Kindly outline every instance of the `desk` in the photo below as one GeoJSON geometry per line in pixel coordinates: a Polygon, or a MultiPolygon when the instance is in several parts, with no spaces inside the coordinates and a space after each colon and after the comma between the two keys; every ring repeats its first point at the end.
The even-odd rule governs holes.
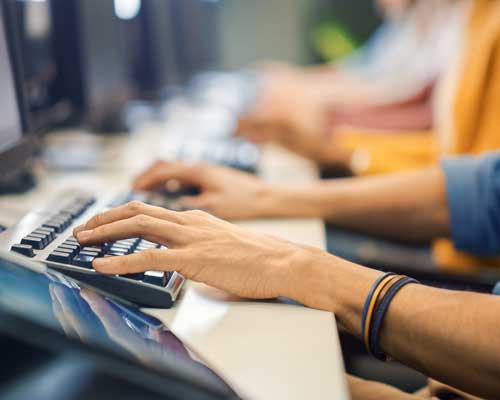
{"type": "MultiPolygon", "coordinates": [[[[272,302],[254,302],[241,300],[204,285],[188,282],[176,306],[169,310],[145,310],[161,320],[231,384],[248,399],[347,399],[348,397],[339,343],[334,316],[330,313],[272,302]]],[[[57,172],[38,167],[39,186],[25,196],[5,196],[0,199],[0,223],[12,224],[26,212],[38,209],[57,194],[72,187],[97,192],[128,184],[129,180],[155,158],[171,158],[173,145],[164,127],[152,125],[129,137],[115,137],[100,139],[104,154],[95,170],[83,172],[57,172]]],[[[324,248],[325,244],[323,225],[319,219],[293,220],[242,221],[243,226],[263,232],[280,236],[292,241],[324,248]]],[[[265,149],[261,168],[263,178],[277,182],[293,179],[294,182],[314,179],[316,172],[310,164],[275,149],[265,149]]]]}

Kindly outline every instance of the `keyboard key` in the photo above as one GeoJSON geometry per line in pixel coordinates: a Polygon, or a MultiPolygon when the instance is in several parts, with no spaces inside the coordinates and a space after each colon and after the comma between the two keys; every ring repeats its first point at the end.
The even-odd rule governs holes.
{"type": "Polygon", "coordinates": [[[128,251],[124,250],[111,250],[105,254],[107,255],[105,256],[124,256],[128,254],[128,251]]]}
{"type": "Polygon", "coordinates": [[[73,254],[71,255],[75,255],[80,251],[80,247],[75,245],[62,244],[56,248],[58,249],[56,250],[64,250],[69,251],[73,254]]]}
{"type": "Polygon", "coordinates": [[[157,271],[147,271],[144,273],[144,277],[143,281],[150,284],[163,287],[167,285],[168,281],[168,276],[165,272],[157,271]]]}
{"type": "Polygon", "coordinates": [[[109,251],[112,252],[125,252],[125,254],[127,254],[131,251],[132,247],[131,246],[127,246],[115,244],[113,245],[112,245],[109,251]]]}
{"type": "Polygon", "coordinates": [[[31,258],[35,256],[32,246],[27,244],[15,244],[11,247],[11,251],[18,253],[31,258]]]}
{"type": "Polygon", "coordinates": [[[75,251],[71,249],[61,248],[63,247],[57,247],[55,251],[62,253],[68,254],[71,258],[72,257],[77,254],[78,254],[78,251],[75,251]]]}
{"type": "Polygon", "coordinates": [[[86,256],[90,256],[96,258],[100,256],[98,252],[94,251],[82,251],[84,250],[80,251],[79,255],[86,256]]]}
{"type": "Polygon", "coordinates": [[[50,228],[55,230],[58,233],[60,233],[65,229],[61,223],[52,221],[47,221],[46,223],[42,224],[42,227],[50,228]]]}
{"type": "Polygon", "coordinates": [[[47,258],[48,262],[49,261],[60,263],[69,264],[71,263],[71,256],[69,253],[57,251],[53,251],[47,258]]]}
{"type": "Polygon", "coordinates": [[[32,233],[43,234],[47,236],[48,236],[50,242],[51,242],[55,239],[56,235],[55,234],[55,230],[50,228],[42,228],[42,227],[37,229],[32,233]]]}
{"type": "Polygon", "coordinates": [[[29,236],[27,236],[21,240],[21,244],[31,245],[34,249],[38,249],[39,250],[44,248],[44,242],[42,238],[28,235],[29,236]]]}
{"type": "Polygon", "coordinates": [[[42,248],[48,247],[46,246],[49,244],[49,240],[48,236],[41,234],[32,233],[28,236],[40,238],[42,239],[42,248]]]}
{"type": "Polygon", "coordinates": [[[85,268],[92,268],[92,263],[96,257],[91,256],[87,255],[83,255],[79,254],[73,258],[72,263],[73,265],[85,268]]]}
{"type": "Polygon", "coordinates": [[[83,246],[82,251],[93,252],[97,253],[100,256],[104,255],[104,253],[105,249],[103,247],[99,246],[91,246],[87,247],[84,247],[83,246]]]}

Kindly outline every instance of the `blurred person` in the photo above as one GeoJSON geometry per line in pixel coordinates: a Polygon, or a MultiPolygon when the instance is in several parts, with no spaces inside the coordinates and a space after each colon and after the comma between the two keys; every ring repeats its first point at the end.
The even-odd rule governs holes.
{"type": "MultiPolygon", "coordinates": [[[[409,9],[416,14],[421,9],[420,18],[414,18],[426,27],[420,47],[413,47],[408,43],[387,48],[380,60],[366,65],[375,65],[373,74],[347,67],[314,69],[305,72],[286,66],[272,67],[263,73],[262,88],[254,108],[239,121],[238,133],[256,141],[273,141],[321,164],[347,167],[356,175],[384,173],[418,168],[434,164],[442,154],[478,153],[500,147],[500,136],[495,133],[500,126],[500,114],[496,112],[496,99],[500,94],[500,77],[497,41],[499,37],[500,13],[497,0],[419,0],[409,9]],[[433,130],[426,130],[428,109],[419,102],[427,98],[432,89],[433,130]],[[380,129],[365,130],[344,126],[358,124],[380,129]],[[404,57],[396,58],[398,53],[404,57]]],[[[389,15],[408,16],[411,11],[401,12],[410,2],[403,2],[389,15]]]]}
{"type": "MultiPolygon", "coordinates": [[[[309,307],[333,312],[340,326],[362,340],[370,353],[381,360],[395,359],[449,386],[432,383],[427,390],[411,395],[385,385],[349,377],[348,382],[353,399],[429,399],[436,394],[445,398],[471,398],[468,394],[496,400],[500,395],[500,318],[500,298],[492,295],[438,289],[425,286],[409,278],[381,272],[348,262],[319,250],[246,230],[200,211],[176,212],[135,202],[98,214],[73,232],[82,245],[92,245],[139,236],[164,245],[167,249],[154,249],[130,255],[95,259],[93,267],[103,274],[130,274],[148,270],[177,271],[189,279],[204,283],[241,297],[255,299],[287,297],[309,307]],[[460,395],[453,386],[466,393],[460,395]]],[[[226,192],[242,204],[229,203],[220,209],[240,207],[239,215],[248,215],[248,208],[257,210],[263,215],[281,215],[286,204],[288,214],[314,215],[321,212],[346,223],[379,224],[387,234],[417,238],[439,235],[452,235],[457,247],[485,255],[500,255],[500,152],[478,157],[450,157],[439,166],[421,172],[350,181],[337,188],[325,187],[312,196],[310,192],[300,195],[283,192],[280,199],[266,198],[255,178],[224,169],[205,170],[210,174],[219,171],[218,179],[211,182],[212,187],[220,185],[219,198],[226,192]],[[369,212],[361,206],[366,197],[373,202],[369,212]],[[359,187],[357,196],[348,195],[353,185],[359,187]],[[258,198],[248,197],[250,193],[261,194],[258,198]]],[[[141,176],[135,186],[161,185],[175,172],[175,178],[191,184],[198,179],[200,170],[170,165],[169,172],[158,167],[156,172],[141,176]]]]}

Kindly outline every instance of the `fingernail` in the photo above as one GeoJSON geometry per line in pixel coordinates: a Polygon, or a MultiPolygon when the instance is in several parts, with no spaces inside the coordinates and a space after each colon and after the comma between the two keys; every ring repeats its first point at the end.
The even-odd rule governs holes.
{"type": "Polygon", "coordinates": [[[82,231],[77,234],[77,239],[80,240],[85,240],[89,239],[92,235],[93,234],[93,230],[90,230],[86,231],[82,231]]]}

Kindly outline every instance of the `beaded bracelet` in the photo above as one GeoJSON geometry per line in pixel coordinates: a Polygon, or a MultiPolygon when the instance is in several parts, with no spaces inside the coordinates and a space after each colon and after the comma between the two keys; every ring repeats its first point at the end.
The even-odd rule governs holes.
{"type": "Polygon", "coordinates": [[[382,299],[374,314],[372,323],[370,326],[368,345],[371,354],[376,358],[382,361],[387,361],[388,359],[385,353],[381,350],[379,341],[380,339],[380,334],[384,319],[390,304],[397,293],[406,285],[414,283],[420,283],[416,280],[409,277],[402,277],[390,287],[382,299]]]}

